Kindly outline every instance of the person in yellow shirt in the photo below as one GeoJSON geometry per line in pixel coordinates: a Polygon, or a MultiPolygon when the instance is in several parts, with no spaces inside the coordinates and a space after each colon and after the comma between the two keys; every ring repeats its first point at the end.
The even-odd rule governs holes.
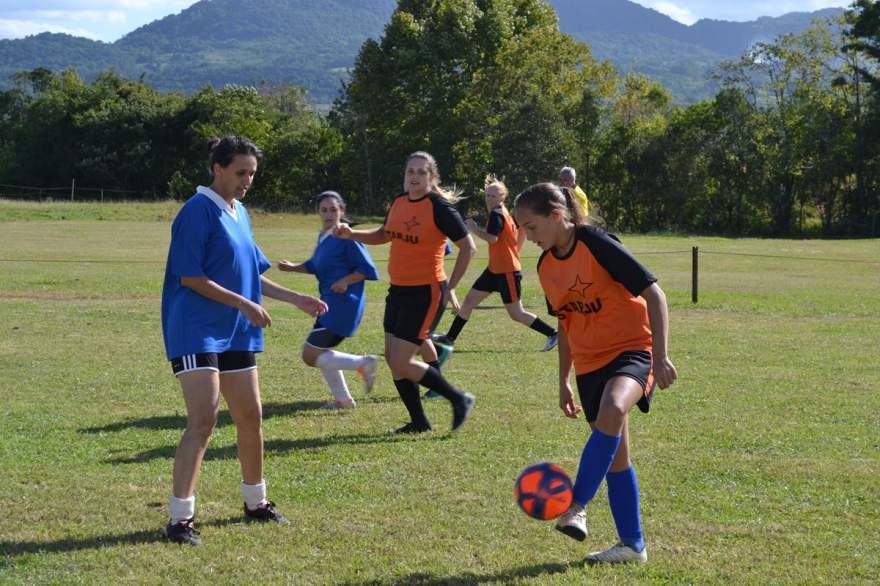
{"type": "Polygon", "coordinates": [[[559,175],[559,186],[568,188],[574,199],[580,207],[583,217],[589,217],[589,203],[587,195],[576,183],[576,172],[574,168],[567,166],[561,169],[559,175]]]}

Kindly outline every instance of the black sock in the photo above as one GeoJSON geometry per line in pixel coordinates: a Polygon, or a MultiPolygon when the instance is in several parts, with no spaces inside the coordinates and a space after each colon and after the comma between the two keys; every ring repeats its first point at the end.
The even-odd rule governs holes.
{"type": "Polygon", "coordinates": [[[441,370],[441,365],[440,365],[438,360],[433,360],[435,361],[428,361],[427,364],[431,367],[435,368],[438,372],[441,370]]]}
{"type": "Polygon", "coordinates": [[[530,324],[530,328],[548,337],[558,332],[552,328],[552,327],[543,321],[537,316],[534,321],[530,324]]]}
{"type": "Polygon", "coordinates": [[[466,324],[467,320],[460,317],[456,316],[453,321],[449,330],[446,334],[447,337],[452,340],[455,341],[463,328],[466,324]]]}
{"type": "Polygon", "coordinates": [[[425,374],[418,383],[428,388],[435,391],[451,402],[459,401],[463,398],[463,394],[449,383],[442,375],[439,370],[429,366],[425,374]]]}
{"type": "Polygon", "coordinates": [[[417,384],[407,379],[396,379],[393,382],[410,416],[412,423],[418,426],[425,427],[430,427],[430,423],[425,414],[422,405],[417,384]]]}

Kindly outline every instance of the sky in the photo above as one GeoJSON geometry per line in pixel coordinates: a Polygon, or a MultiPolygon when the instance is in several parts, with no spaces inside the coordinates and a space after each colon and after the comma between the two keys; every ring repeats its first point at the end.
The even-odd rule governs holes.
{"type": "MultiPolygon", "coordinates": [[[[20,38],[42,32],[66,33],[101,41],[112,42],[141,26],[168,15],[178,13],[196,0],[0,0],[0,39],[20,38]]],[[[708,18],[739,21],[753,20],[761,16],[775,16],[794,11],[811,11],[829,7],[842,7],[850,5],[850,0],[635,0],[640,4],[661,12],[684,24],[691,24],[700,18],[708,18]]]]}

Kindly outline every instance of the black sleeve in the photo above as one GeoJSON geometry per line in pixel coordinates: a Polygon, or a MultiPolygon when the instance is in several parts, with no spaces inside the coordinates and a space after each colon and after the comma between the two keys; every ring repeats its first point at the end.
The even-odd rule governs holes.
{"type": "Polygon", "coordinates": [[[468,235],[468,231],[460,214],[456,208],[449,202],[442,197],[438,195],[432,196],[434,219],[436,226],[453,242],[460,240],[468,235]]]}
{"type": "Polygon", "coordinates": [[[491,235],[498,236],[503,231],[504,225],[504,217],[502,213],[496,210],[492,210],[489,214],[486,226],[486,232],[491,235]]]}
{"type": "Polygon", "coordinates": [[[622,244],[617,237],[602,230],[591,226],[583,226],[578,228],[578,238],[587,245],[593,255],[600,264],[617,281],[624,285],[633,296],[638,296],[648,287],[658,279],[632,255],[622,244]]]}

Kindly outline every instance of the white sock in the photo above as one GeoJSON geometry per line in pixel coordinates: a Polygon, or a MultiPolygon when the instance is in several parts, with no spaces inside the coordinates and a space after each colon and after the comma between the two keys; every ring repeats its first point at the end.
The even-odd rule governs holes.
{"type": "Polygon", "coordinates": [[[181,499],[171,495],[169,498],[169,506],[170,520],[172,525],[184,520],[194,517],[195,496],[192,496],[185,499],[181,499]]]}
{"type": "Polygon", "coordinates": [[[348,401],[353,400],[348,388],[343,374],[341,370],[321,367],[321,371],[328,385],[335,400],[340,401],[348,401]]]}
{"type": "Polygon", "coordinates": [[[349,370],[355,370],[365,364],[365,357],[335,351],[328,349],[319,355],[315,362],[316,366],[322,369],[349,370]]]}
{"type": "Polygon", "coordinates": [[[240,484],[241,495],[248,509],[254,510],[267,501],[267,493],[265,479],[261,483],[253,485],[246,484],[243,480],[240,484]]]}

